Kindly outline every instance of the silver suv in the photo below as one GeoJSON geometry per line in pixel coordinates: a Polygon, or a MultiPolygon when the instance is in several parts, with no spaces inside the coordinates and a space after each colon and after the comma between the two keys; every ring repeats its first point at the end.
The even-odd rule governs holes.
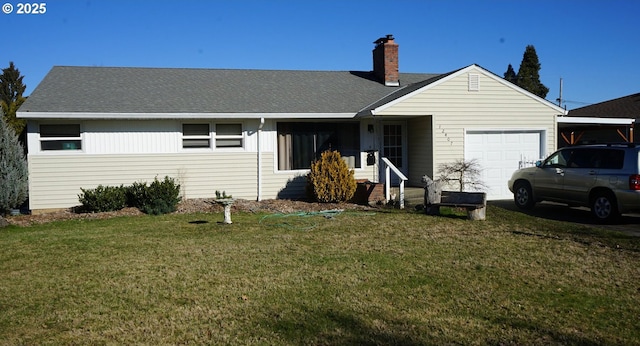
{"type": "Polygon", "coordinates": [[[614,220],[621,214],[640,210],[640,146],[625,143],[621,144],[586,145],[561,148],[546,159],[536,162],[536,167],[523,168],[514,173],[508,183],[509,190],[514,193],[515,205],[522,209],[532,209],[536,202],[545,201],[559,202],[573,206],[588,206],[597,220],[607,222],[614,220]]]}

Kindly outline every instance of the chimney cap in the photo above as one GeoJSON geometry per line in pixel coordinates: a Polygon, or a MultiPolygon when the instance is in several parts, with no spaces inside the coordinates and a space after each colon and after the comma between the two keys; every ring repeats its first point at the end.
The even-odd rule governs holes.
{"type": "Polygon", "coordinates": [[[373,42],[373,43],[377,45],[381,44],[386,43],[389,41],[393,41],[394,39],[393,35],[391,34],[387,34],[386,37],[384,37],[380,38],[373,42]]]}

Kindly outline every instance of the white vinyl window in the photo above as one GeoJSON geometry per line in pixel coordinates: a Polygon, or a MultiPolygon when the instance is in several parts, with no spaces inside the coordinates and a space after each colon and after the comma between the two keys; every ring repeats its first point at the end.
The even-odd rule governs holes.
{"type": "Polygon", "coordinates": [[[82,150],[82,141],[80,128],[80,124],[40,124],[40,142],[42,151],[73,150],[82,150]]]}
{"type": "Polygon", "coordinates": [[[200,124],[182,124],[182,145],[184,149],[203,148],[211,148],[211,138],[210,127],[208,123],[202,123],[200,124]]]}
{"type": "Polygon", "coordinates": [[[244,139],[243,134],[242,127],[242,123],[230,123],[226,124],[216,124],[216,129],[215,142],[216,148],[242,148],[244,139]]]}

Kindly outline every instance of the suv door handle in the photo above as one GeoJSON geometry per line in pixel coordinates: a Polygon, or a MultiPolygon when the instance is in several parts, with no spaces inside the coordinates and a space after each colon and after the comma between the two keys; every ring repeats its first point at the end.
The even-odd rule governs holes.
{"type": "Polygon", "coordinates": [[[564,170],[560,168],[556,168],[556,174],[562,175],[563,177],[564,173],[564,170]]]}
{"type": "Polygon", "coordinates": [[[597,174],[596,171],[592,170],[587,174],[592,175],[596,175],[597,174]]]}

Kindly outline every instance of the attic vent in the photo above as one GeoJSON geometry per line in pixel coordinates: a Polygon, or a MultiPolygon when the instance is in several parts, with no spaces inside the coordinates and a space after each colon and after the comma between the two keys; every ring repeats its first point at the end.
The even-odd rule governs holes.
{"type": "Polygon", "coordinates": [[[468,77],[468,91],[479,91],[479,75],[477,74],[469,74],[468,77]]]}

